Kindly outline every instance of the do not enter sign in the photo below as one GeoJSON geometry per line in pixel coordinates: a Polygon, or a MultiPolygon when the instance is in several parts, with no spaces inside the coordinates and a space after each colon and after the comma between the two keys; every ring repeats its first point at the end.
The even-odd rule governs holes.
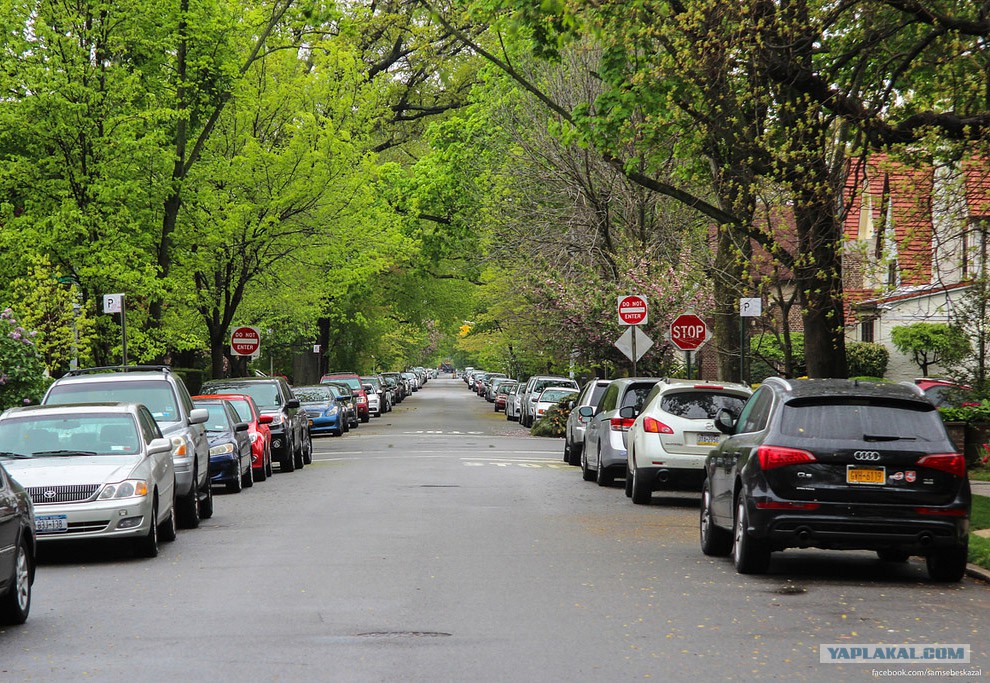
{"type": "Polygon", "coordinates": [[[695,314],[686,313],[680,315],[671,323],[669,331],[670,342],[681,351],[694,351],[701,347],[708,339],[708,329],[706,323],[695,314]]]}
{"type": "Polygon", "coordinates": [[[620,324],[629,325],[639,325],[646,324],[648,320],[648,316],[647,303],[645,298],[637,295],[618,296],[618,315],[620,324]]]}
{"type": "Polygon", "coordinates": [[[231,335],[231,349],[233,354],[240,356],[252,356],[259,352],[260,348],[260,334],[258,330],[252,327],[243,326],[234,329],[231,335]]]}

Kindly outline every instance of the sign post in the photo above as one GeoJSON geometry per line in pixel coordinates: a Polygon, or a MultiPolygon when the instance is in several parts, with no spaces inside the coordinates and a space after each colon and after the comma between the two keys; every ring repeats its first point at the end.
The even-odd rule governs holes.
{"type": "Polygon", "coordinates": [[[740,365],[739,370],[740,378],[740,382],[746,383],[747,372],[746,371],[746,360],[748,341],[746,332],[745,321],[746,317],[760,317],[762,313],[762,299],[758,298],[740,298],[739,302],[740,318],[740,365]]]}
{"type": "Polygon", "coordinates": [[[637,326],[648,323],[648,307],[646,298],[638,295],[617,296],[617,308],[619,323],[623,325],[628,325],[632,327],[628,341],[630,348],[628,352],[619,345],[626,337],[626,333],[616,342],[616,346],[626,354],[633,362],[633,376],[637,376],[637,361],[652,344],[652,340],[642,334],[642,338],[649,340],[649,345],[641,353],[637,353],[637,336],[641,335],[637,326]]]}
{"type": "Polygon", "coordinates": [[[708,327],[704,320],[692,313],[683,313],[675,318],[671,323],[669,329],[669,340],[672,345],[686,354],[687,378],[691,379],[692,372],[691,363],[691,353],[696,351],[708,341],[709,335],[708,327]]]}
{"type": "Polygon", "coordinates": [[[260,351],[260,333],[256,328],[247,326],[236,327],[232,332],[230,340],[231,350],[234,355],[241,356],[256,356],[260,351]]]}
{"type": "Polygon", "coordinates": [[[104,294],[103,304],[104,314],[120,313],[121,317],[122,347],[122,362],[123,366],[127,366],[126,327],[126,316],[125,293],[104,294]]]}

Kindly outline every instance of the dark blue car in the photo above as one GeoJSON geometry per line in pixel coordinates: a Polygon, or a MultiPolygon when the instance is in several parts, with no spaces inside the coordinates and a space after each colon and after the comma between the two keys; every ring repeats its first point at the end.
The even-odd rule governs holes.
{"type": "Polygon", "coordinates": [[[195,408],[205,408],[209,414],[205,427],[210,449],[210,476],[212,484],[223,484],[232,493],[240,492],[243,488],[253,486],[251,443],[248,431],[249,423],[241,421],[237,412],[228,400],[217,398],[193,397],[195,408]]]}

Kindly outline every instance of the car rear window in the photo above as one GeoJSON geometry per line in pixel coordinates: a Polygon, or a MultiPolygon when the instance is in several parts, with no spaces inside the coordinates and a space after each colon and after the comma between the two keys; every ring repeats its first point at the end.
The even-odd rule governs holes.
{"type": "Polygon", "coordinates": [[[577,392],[572,389],[562,388],[558,389],[554,388],[550,388],[543,391],[540,395],[539,401],[544,402],[557,402],[565,398],[573,397],[577,392]]]}
{"type": "Polygon", "coordinates": [[[745,397],[711,391],[679,391],[668,393],[660,398],[660,409],[665,412],[680,417],[691,419],[714,419],[720,410],[725,409],[731,412],[735,416],[739,416],[746,401],[745,397]]]}
{"type": "Polygon", "coordinates": [[[781,432],[786,435],[809,439],[827,439],[875,442],[898,441],[934,442],[947,440],[945,429],[934,406],[924,404],[856,399],[846,400],[819,400],[792,401],[784,406],[780,426],[781,432]]]}
{"type": "Polygon", "coordinates": [[[295,396],[302,402],[314,402],[331,401],[334,397],[329,386],[325,387],[295,387],[293,390],[295,396]]]}
{"type": "Polygon", "coordinates": [[[280,408],[281,401],[277,385],[273,382],[262,381],[264,382],[247,381],[245,382],[207,382],[203,387],[203,392],[216,394],[229,393],[248,394],[260,409],[280,408]]]}

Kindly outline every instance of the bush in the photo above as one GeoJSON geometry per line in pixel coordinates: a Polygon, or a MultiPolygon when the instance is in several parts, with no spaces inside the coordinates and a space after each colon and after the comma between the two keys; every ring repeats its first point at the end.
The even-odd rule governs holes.
{"type": "Polygon", "coordinates": [[[12,309],[8,308],[0,314],[0,410],[11,407],[39,402],[50,382],[41,356],[33,340],[35,333],[27,331],[19,325],[13,315],[12,309]]]}
{"type": "Polygon", "coordinates": [[[885,376],[889,360],[889,351],[881,344],[866,342],[849,342],[846,346],[846,353],[848,368],[848,373],[850,377],[864,376],[881,378],[885,376]]]}
{"type": "Polygon", "coordinates": [[[531,429],[531,435],[535,436],[561,438],[565,436],[566,423],[570,413],[569,405],[573,398],[568,398],[561,401],[552,406],[543,417],[536,421],[531,429]]]}
{"type": "MultiPolygon", "coordinates": [[[[781,376],[785,375],[784,358],[784,352],[776,336],[768,333],[754,336],[750,339],[750,350],[748,380],[753,383],[758,383],[771,376],[781,376]]],[[[793,371],[792,376],[799,377],[806,374],[806,366],[804,356],[804,335],[800,333],[791,333],[793,371]]]]}

